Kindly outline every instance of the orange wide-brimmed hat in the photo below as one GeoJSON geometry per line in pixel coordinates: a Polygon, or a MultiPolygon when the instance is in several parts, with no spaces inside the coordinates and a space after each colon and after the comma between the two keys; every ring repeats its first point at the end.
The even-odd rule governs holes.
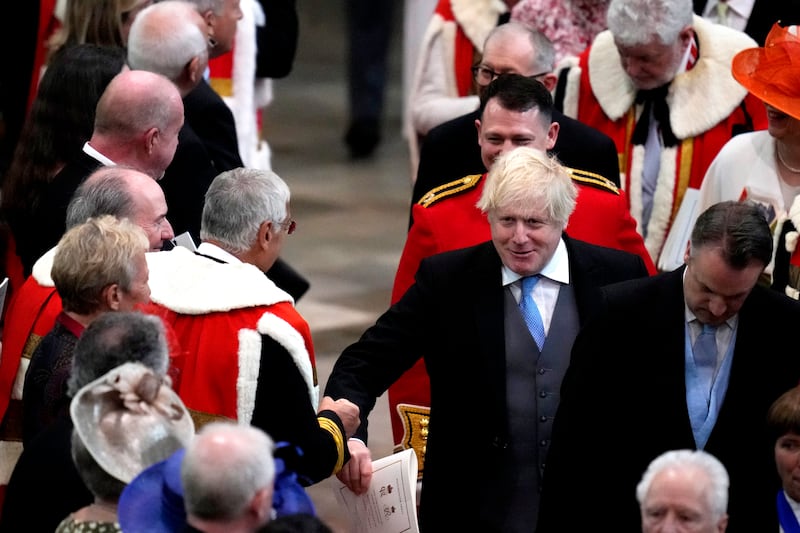
{"type": "Polygon", "coordinates": [[[764,47],[746,49],[738,53],[732,60],[732,73],[735,79],[751,93],[766,103],[799,120],[800,119],[800,29],[797,25],[784,27],[775,22],[767,37],[764,47]]]}

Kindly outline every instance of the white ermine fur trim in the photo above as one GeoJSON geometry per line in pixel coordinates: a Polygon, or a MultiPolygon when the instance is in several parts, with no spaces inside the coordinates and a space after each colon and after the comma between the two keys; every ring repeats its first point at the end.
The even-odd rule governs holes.
{"type": "Polygon", "coordinates": [[[293,298],[287,293],[276,286],[265,274],[252,264],[244,263],[236,263],[224,264],[196,254],[182,247],[177,247],[169,251],[146,253],[150,273],[149,280],[152,301],[168,308],[177,313],[193,315],[264,305],[270,305],[280,302],[293,302],[293,298]]]}
{"type": "MultiPolygon", "coordinates": [[[[650,218],[647,227],[647,235],[645,239],[645,245],[648,251],[657,263],[671,219],[674,202],[673,194],[675,182],[677,147],[662,148],[660,156],[660,164],[656,187],[653,198],[653,205],[650,218]]],[[[639,228],[644,227],[642,223],[643,209],[642,184],[642,178],[644,159],[644,146],[634,145],[632,153],[629,196],[631,216],[635,219],[639,228]]]]}
{"type": "MultiPolygon", "coordinates": [[[[692,69],[677,75],[670,86],[667,100],[670,110],[670,122],[673,132],[679,140],[695,136],[708,130],[730,115],[748,93],[733,77],[730,68],[733,56],[743,49],[758,46],[747,34],[714,24],[694,15],[693,26],[697,35],[700,57],[692,69]]],[[[596,37],[590,50],[588,64],[592,90],[600,106],[612,121],[622,117],[634,103],[636,90],[623,68],[611,32],[607,29],[596,37]]]]}
{"type": "MultiPolygon", "coordinates": [[[[653,204],[650,218],[647,228],[647,236],[645,240],[646,247],[651,256],[657,260],[660,255],[672,217],[673,207],[675,203],[674,189],[676,178],[676,162],[678,147],[662,148],[660,156],[660,166],[657,178],[657,182],[653,197],[653,204]]],[[[641,181],[639,187],[641,191],[641,181]]]]}
{"type": "Polygon", "coordinates": [[[54,11],[54,16],[58,19],[62,24],[66,18],[67,6],[68,0],[56,0],[54,11]]]}
{"type": "MultiPolygon", "coordinates": [[[[409,142],[416,144],[417,133],[413,123],[413,119],[411,111],[412,106],[409,103],[420,90],[420,85],[422,81],[425,62],[425,59],[430,52],[432,38],[443,31],[444,19],[439,15],[434,13],[423,35],[414,64],[409,91],[408,101],[405,107],[406,118],[405,123],[407,127],[406,136],[409,142]]],[[[452,26],[453,22],[447,22],[452,26]]]]}
{"type": "Polygon", "coordinates": [[[799,233],[796,231],[787,232],[785,239],[785,247],[788,252],[793,252],[796,248],[799,233]]]}
{"type": "Polygon", "coordinates": [[[232,96],[223,98],[234,115],[240,154],[244,164],[248,168],[271,170],[269,154],[263,151],[262,145],[267,143],[259,136],[257,116],[258,110],[271,102],[271,87],[264,87],[271,84],[271,80],[265,80],[261,83],[255,77],[255,61],[257,52],[256,35],[256,26],[265,19],[260,4],[254,0],[241,0],[241,10],[243,17],[237,24],[232,64],[232,96]]]}
{"type": "Polygon", "coordinates": [[[443,23],[442,30],[438,40],[437,47],[433,50],[440,49],[443,56],[441,64],[443,68],[440,74],[446,77],[445,87],[449,90],[449,94],[445,95],[451,98],[458,98],[458,92],[455,69],[455,48],[452,43],[455,43],[457,28],[455,24],[451,23],[443,23]]]}
{"type": "Polygon", "coordinates": [[[486,38],[491,30],[497,26],[499,16],[509,10],[503,0],[451,0],[451,5],[453,16],[477,50],[482,50],[486,38]]]}
{"type": "MultiPolygon", "coordinates": [[[[572,118],[577,118],[581,74],[582,70],[579,65],[579,58],[575,56],[569,56],[560,61],[555,70],[559,77],[563,69],[569,69],[567,73],[567,81],[562,104],[563,114],[572,118]]],[[[584,89],[590,90],[588,87],[584,89]]]]}
{"type": "Polygon", "coordinates": [[[423,81],[425,62],[432,46],[432,41],[435,36],[444,31],[445,24],[453,26],[451,21],[445,22],[443,18],[434,12],[422,37],[421,43],[419,47],[413,69],[407,102],[404,108],[405,118],[404,122],[406,129],[404,133],[409,145],[409,150],[412,160],[412,168],[414,167],[418,153],[418,142],[416,128],[414,124],[411,101],[421,91],[420,86],[423,81]]]}
{"type": "Polygon", "coordinates": [[[253,16],[254,26],[262,27],[266,25],[266,16],[264,12],[261,4],[257,1],[251,3],[253,16]]]}
{"type": "Polygon", "coordinates": [[[309,353],[306,349],[304,340],[301,334],[287,322],[274,314],[267,312],[259,319],[257,328],[259,333],[268,335],[282,345],[291,355],[297,367],[307,384],[311,403],[315,411],[319,408],[319,394],[318,385],[314,385],[313,372],[309,353]]]}
{"type": "Polygon", "coordinates": [[[610,30],[605,30],[597,35],[591,45],[588,60],[589,79],[591,80],[591,89],[598,103],[610,120],[614,121],[622,117],[634,103],[636,90],[627,74],[622,67],[620,58],[610,30]]]}
{"type": "MultiPolygon", "coordinates": [[[[780,237],[783,231],[783,226],[787,220],[791,220],[797,231],[786,232],[784,246],[786,250],[791,256],[796,249],[798,240],[800,227],[800,196],[794,197],[794,199],[786,215],[779,217],[776,223],[773,235],[773,255],[770,263],[764,271],[772,276],[774,272],[774,264],[776,252],[780,244],[780,237]]],[[[787,285],[786,290],[786,294],[798,300],[797,290],[787,285]]]]}
{"type": "MultiPolygon", "coordinates": [[[[793,200],[792,204],[789,209],[788,213],[788,217],[793,223],[796,229],[800,231],[800,196],[796,196],[793,200]]],[[[794,251],[794,247],[790,250],[787,247],[787,251],[793,251],[794,251]]]]}
{"type": "Polygon", "coordinates": [[[34,264],[31,274],[40,286],[54,287],[54,283],[51,277],[51,272],[54,256],[57,248],[53,247],[40,257],[34,264]]]}
{"type": "Polygon", "coordinates": [[[260,367],[261,349],[261,337],[258,332],[250,329],[241,329],[238,333],[239,348],[238,355],[238,374],[236,387],[237,395],[237,420],[242,424],[251,424],[254,409],[260,367]]]}
{"type": "MultiPolygon", "coordinates": [[[[780,236],[783,230],[783,226],[788,218],[786,214],[781,214],[777,219],[775,223],[775,227],[772,234],[773,242],[773,249],[772,256],[769,263],[763,273],[770,275],[770,283],[774,282],[773,276],[776,253],[780,245],[780,236]]],[[[791,255],[791,250],[787,250],[791,255]]],[[[788,242],[788,235],[787,240],[788,242]]]]}
{"type": "MultiPolygon", "coordinates": [[[[630,176],[630,189],[627,191],[630,205],[630,212],[637,224],[637,228],[640,228],[640,232],[643,232],[644,226],[642,222],[643,209],[642,188],[642,175],[644,160],[644,146],[640,145],[635,145],[632,149],[630,176]]],[[[624,179],[621,183],[625,183],[624,179]]]]}

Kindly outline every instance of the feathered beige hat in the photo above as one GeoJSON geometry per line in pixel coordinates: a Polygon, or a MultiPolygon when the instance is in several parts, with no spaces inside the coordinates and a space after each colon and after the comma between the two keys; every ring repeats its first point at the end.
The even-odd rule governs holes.
{"type": "Polygon", "coordinates": [[[71,402],[70,412],[75,430],[89,452],[99,465],[112,476],[127,483],[146,468],[168,457],[177,450],[186,446],[194,436],[195,430],[190,414],[181,400],[172,389],[168,377],[161,377],[142,364],[134,362],[121,365],[80,389],[71,402]]]}

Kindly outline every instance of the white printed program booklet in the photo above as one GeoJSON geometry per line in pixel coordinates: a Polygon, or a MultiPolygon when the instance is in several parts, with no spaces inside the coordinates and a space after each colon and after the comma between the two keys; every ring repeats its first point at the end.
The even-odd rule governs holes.
{"type": "Polygon", "coordinates": [[[335,477],[334,489],[337,500],[345,510],[352,523],[352,531],[356,533],[418,533],[417,508],[416,499],[418,466],[415,452],[410,448],[373,461],[373,476],[368,491],[362,495],[356,495],[335,477]]]}

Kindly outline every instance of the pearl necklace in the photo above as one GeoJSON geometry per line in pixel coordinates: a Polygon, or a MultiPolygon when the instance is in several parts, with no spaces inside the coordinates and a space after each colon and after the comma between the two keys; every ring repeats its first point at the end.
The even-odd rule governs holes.
{"type": "Polygon", "coordinates": [[[800,174],[800,168],[793,167],[787,164],[782,155],[777,145],[776,145],[775,149],[778,159],[780,162],[786,169],[795,174],[800,174]]]}

